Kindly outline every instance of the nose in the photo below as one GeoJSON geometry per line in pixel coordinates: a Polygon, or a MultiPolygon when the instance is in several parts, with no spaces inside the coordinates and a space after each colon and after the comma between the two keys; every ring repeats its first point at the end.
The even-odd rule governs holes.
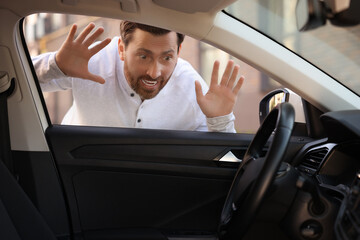
{"type": "Polygon", "coordinates": [[[160,77],[161,73],[161,63],[160,65],[157,61],[153,61],[150,65],[148,69],[147,73],[151,78],[155,79],[159,77],[160,77]]]}

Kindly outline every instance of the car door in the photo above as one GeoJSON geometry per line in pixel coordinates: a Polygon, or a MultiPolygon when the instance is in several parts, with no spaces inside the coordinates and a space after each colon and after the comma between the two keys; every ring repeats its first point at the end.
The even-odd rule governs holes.
{"type": "MultiPolygon", "coordinates": [[[[215,233],[224,201],[239,163],[235,162],[221,161],[224,155],[231,153],[241,159],[252,138],[251,134],[212,133],[162,130],[72,126],[65,126],[53,125],[46,130],[46,135],[62,181],[67,201],[72,228],[75,234],[83,235],[86,239],[101,238],[112,239],[127,238],[129,235],[135,239],[141,239],[142,235],[152,236],[156,239],[160,236],[175,237],[187,235],[199,237],[215,233]]],[[[291,148],[298,149],[301,143],[294,141],[291,148]]]]}
{"type": "Polygon", "coordinates": [[[130,231],[134,239],[139,239],[142,234],[149,235],[149,229],[154,235],[199,235],[212,233],[216,231],[220,212],[237,167],[238,163],[218,161],[227,153],[233,151],[237,156],[241,157],[251,139],[251,135],[153,130],[147,129],[133,129],[90,127],[58,126],[51,126],[45,131],[56,163],[68,202],[72,225],[74,232],[84,234],[85,238],[96,236],[107,237],[112,236],[116,239],[130,231]]]}

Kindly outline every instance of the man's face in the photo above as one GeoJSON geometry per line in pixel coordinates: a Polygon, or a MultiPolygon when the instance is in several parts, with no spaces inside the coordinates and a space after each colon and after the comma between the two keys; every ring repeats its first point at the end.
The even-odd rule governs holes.
{"type": "Polygon", "coordinates": [[[129,85],[133,88],[136,93],[138,93],[143,100],[155,97],[168,81],[177,63],[178,55],[177,36],[175,32],[170,32],[164,35],[156,36],[136,28],[133,34],[132,39],[126,47],[126,49],[123,42],[119,41],[119,53],[120,57],[124,62],[124,73],[129,85]]]}

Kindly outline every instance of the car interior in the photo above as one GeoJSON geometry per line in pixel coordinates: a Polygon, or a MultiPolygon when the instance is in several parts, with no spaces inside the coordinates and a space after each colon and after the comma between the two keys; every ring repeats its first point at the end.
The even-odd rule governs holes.
{"type": "MultiPolygon", "coordinates": [[[[285,47],[272,37],[263,33],[246,22],[231,15],[231,6],[252,6],[254,1],[262,8],[269,5],[266,1],[204,0],[33,0],[24,2],[20,0],[0,1],[0,7],[0,136],[0,239],[82,239],[86,240],[99,239],[177,240],[248,239],[358,239],[360,235],[359,193],[360,183],[360,100],[359,81],[355,79],[348,85],[297,53],[285,47]],[[219,48],[271,76],[285,87],[268,93],[259,103],[259,120],[261,124],[256,133],[228,133],[52,124],[24,36],[24,18],[32,14],[43,12],[77,14],[135,21],[177,31],[219,48]],[[301,96],[301,108],[292,104],[293,95],[301,96]],[[305,117],[305,122],[295,121],[300,111],[305,117]],[[222,161],[230,152],[236,161],[222,161]]],[[[330,25],[340,29],[351,29],[356,41],[352,56],[357,70],[360,64],[360,37],[359,1],[351,0],[339,5],[339,1],[298,0],[292,5],[299,31],[310,32],[330,25]]]]}

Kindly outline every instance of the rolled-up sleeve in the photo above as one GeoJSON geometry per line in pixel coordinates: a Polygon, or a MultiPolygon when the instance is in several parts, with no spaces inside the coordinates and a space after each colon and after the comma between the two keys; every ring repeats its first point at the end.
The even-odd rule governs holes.
{"type": "Polygon", "coordinates": [[[234,125],[235,117],[232,111],[230,114],[222,116],[210,118],[207,118],[207,122],[208,130],[214,132],[225,132],[236,133],[234,125]]]}
{"type": "Polygon", "coordinates": [[[47,92],[59,91],[69,89],[72,87],[72,78],[67,76],[61,71],[56,63],[55,58],[55,52],[50,52],[48,53],[42,54],[32,58],[32,60],[42,91],[47,92]]]}

